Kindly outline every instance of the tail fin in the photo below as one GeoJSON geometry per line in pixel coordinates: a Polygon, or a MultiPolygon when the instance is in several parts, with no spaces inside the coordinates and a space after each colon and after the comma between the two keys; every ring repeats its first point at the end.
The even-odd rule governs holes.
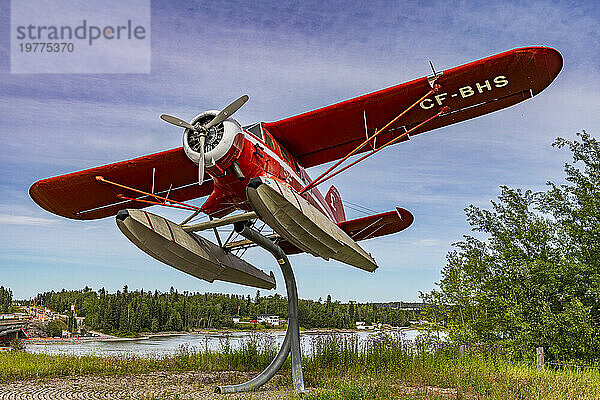
{"type": "Polygon", "coordinates": [[[345,213],[342,202],[341,197],[337,189],[332,185],[327,193],[325,199],[327,203],[330,207],[338,223],[346,220],[345,213]]]}

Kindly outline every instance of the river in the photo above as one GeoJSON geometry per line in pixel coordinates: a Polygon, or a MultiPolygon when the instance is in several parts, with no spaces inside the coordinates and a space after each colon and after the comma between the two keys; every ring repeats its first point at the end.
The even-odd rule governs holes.
{"type": "MultiPolygon", "coordinates": [[[[176,353],[182,346],[194,350],[201,350],[222,351],[227,344],[233,349],[238,348],[245,342],[249,341],[252,334],[259,344],[274,343],[279,347],[283,340],[285,332],[281,331],[270,332],[260,331],[255,333],[245,332],[228,332],[194,333],[163,336],[155,336],[144,338],[123,340],[119,339],[85,340],[62,341],[42,344],[38,342],[26,343],[26,350],[35,353],[79,355],[121,356],[125,355],[154,356],[170,355],[176,353]]],[[[322,332],[303,332],[300,337],[303,354],[310,354],[313,340],[317,337],[331,334],[322,332]]],[[[364,342],[377,333],[372,331],[358,331],[356,332],[340,332],[335,334],[340,335],[355,336],[359,342],[364,342]]],[[[390,332],[394,335],[401,335],[403,340],[413,341],[419,333],[416,329],[390,332]]]]}

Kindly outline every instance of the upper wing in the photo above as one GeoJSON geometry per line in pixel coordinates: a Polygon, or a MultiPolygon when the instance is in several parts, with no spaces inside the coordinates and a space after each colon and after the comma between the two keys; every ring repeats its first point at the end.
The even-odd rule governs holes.
{"type": "Polygon", "coordinates": [[[31,197],[41,207],[51,212],[68,218],[79,219],[94,219],[115,215],[119,210],[127,208],[144,208],[150,204],[134,201],[120,200],[116,195],[121,194],[133,198],[152,199],[134,192],[96,181],[96,176],[102,176],[108,180],[151,193],[154,174],[154,193],[165,196],[169,193],[168,198],[179,201],[185,201],[210,194],[213,189],[213,181],[206,181],[201,185],[197,184],[198,175],[197,168],[185,155],[182,148],[178,148],[112,164],[102,166],[38,181],[32,185],[29,191],[31,197]]]}
{"type": "MultiPolygon", "coordinates": [[[[512,50],[445,71],[435,82],[441,85],[441,91],[430,96],[393,125],[390,129],[377,137],[377,144],[383,144],[437,113],[442,106],[450,106],[450,112],[419,128],[413,135],[472,118],[513,105],[537,94],[550,84],[562,68],[562,57],[558,51],[545,47],[530,47],[512,50]]],[[[342,158],[366,139],[364,116],[367,122],[369,135],[389,122],[430,90],[428,79],[424,77],[416,80],[342,102],[282,120],[264,124],[265,128],[288,150],[296,156],[302,166],[306,168],[342,158]]],[[[361,151],[371,150],[366,145],[361,151]]]]}

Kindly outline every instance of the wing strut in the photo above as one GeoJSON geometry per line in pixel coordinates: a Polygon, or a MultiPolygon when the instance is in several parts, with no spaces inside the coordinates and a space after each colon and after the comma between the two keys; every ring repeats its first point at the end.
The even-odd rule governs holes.
{"type": "Polygon", "coordinates": [[[383,128],[376,130],[375,134],[368,138],[353,150],[327,170],[312,182],[304,187],[300,192],[301,194],[312,188],[313,188],[329,179],[382,149],[396,142],[403,137],[414,131],[427,123],[445,113],[449,110],[449,107],[442,107],[438,113],[395,138],[389,141],[379,148],[375,148],[358,160],[352,163],[328,176],[326,175],[329,173],[358,151],[372,139],[375,140],[376,136],[387,129],[395,122],[423,100],[430,95],[438,91],[442,87],[436,83],[431,90],[392,120],[386,124],[383,128]]]}
{"type": "MultiPolygon", "coordinates": [[[[373,139],[373,153],[376,151],[375,144],[376,137],[418,104],[430,95],[439,91],[441,86],[435,83],[430,90],[423,96],[389,122],[382,128],[378,130],[376,129],[374,134],[370,137],[366,131],[366,139],[353,150],[337,162],[312,182],[303,188],[300,192],[301,194],[327,180],[332,176],[322,179],[329,173],[361,149],[373,139]]],[[[366,118],[366,113],[364,113],[365,126],[365,130],[367,129],[366,118]]],[[[408,133],[406,132],[397,138],[402,137],[408,133]]]]}
{"type": "Polygon", "coordinates": [[[116,196],[120,199],[132,200],[155,205],[159,205],[169,207],[180,208],[189,210],[194,211],[200,211],[201,208],[193,205],[181,202],[164,197],[151,193],[150,193],[105,179],[103,176],[96,176],[95,179],[99,182],[108,184],[125,189],[151,197],[157,199],[156,201],[152,201],[135,198],[127,197],[121,194],[116,196]],[[157,200],[163,200],[160,202],[157,200]],[[173,203],[175,204],[168,204],[173,203]]]}
{"type": "Polygon", "coordinates": [[[136,201],[152,205],[157,205],[176,208],[183,209],[190,211],[199,211],[201,210],[196,210],[196,208],[191,208],[186,206],[182,206],[173,204],[166,204],[162,202],[146,200],[138,198],[127,197],[127,196],[120,194],[116,195],[120,199],[125,200],[136,201]]]}

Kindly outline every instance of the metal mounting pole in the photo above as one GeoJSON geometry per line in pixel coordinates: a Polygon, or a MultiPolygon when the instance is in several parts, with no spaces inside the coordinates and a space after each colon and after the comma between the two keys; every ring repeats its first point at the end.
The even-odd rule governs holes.
{"type": "Polygon", "coordinates": [[[300,394],[304,393],[304,387],[301,358],[298,318],[298,296],[295,279],[291,266],[287,257],[281,248],[275,243],[255,230],[247,226],[245,222],[239,222],[234,225],[236,232],[270,252],[277,260],[283,274],[286,286],[288,301],[288,324],[285,337],[281,347],[275,359],[270,363],[268,367],[257,376],[251,380],[242,384],[216,387],[215,391],[218,393],[231,393],[255,390],[270,380],[277,372],[281,367],[287,358],[288,354],[291,353],[292,378],[293,382],[294,392],[300,394]]]}

